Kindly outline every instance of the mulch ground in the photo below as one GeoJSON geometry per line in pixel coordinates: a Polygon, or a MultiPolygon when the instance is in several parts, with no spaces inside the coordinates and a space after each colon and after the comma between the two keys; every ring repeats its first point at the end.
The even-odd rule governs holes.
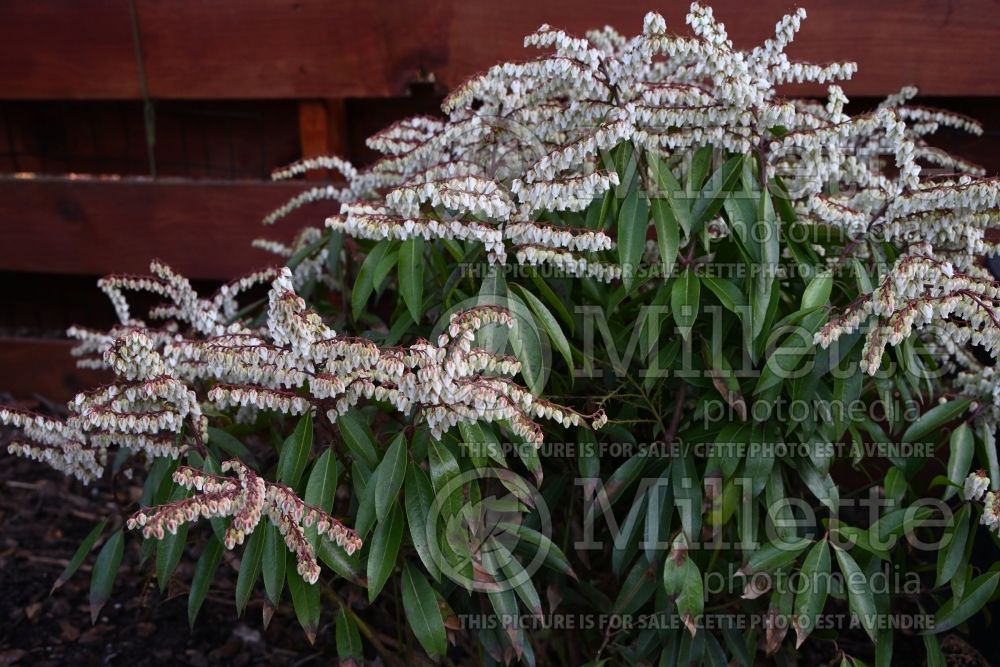
{"type": "Polygon", "coordinates": [[[0,665],[130,665],[301,665],[332,662],[336,655],[332,624],[322,627],[315,647],[309,645],[288,603],[278,608],[267,629],[263,628],[261,595],[251,601],[242,620],[237,618],[233,601],[238,558],[227,552],[194,629],[189,629],[187,617],[187,590],[198,554],[186,553],[167,591],[161,595],[148,565],[139,566],[139,540],[126,540],[126,553],[111,600],[104,606],[96,623],[91,625],[89,602],[90,567],[97,551],[64,586],[49,595],[53,585],[84,537],[103,518],[117,514],[118,506],[107,493],[72,483],[46,466],[0,454],[0,665]]]}

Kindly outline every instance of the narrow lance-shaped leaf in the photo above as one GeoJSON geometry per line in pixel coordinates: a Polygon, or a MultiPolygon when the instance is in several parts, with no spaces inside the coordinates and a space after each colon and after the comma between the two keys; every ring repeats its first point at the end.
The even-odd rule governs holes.
{"type": "Polygon", "coordinates": [[[835,546],[834,548],[840,569],[843,574],[845,586],[847,590],[850,610],[858,619],[870,638],[875,642],[877,627],[877,615],[873,593],[867,578],[852,556],[845,550],[835,546]]]}
{"type": "Polygon", "coordinates": [[[374,479],[375,485],[375,503],[376,515],[379,521],[383,521],[389,510],[395,503],[405,478],[407,463],[406,439],[404,433],[400,432],[389,447],[381,463],[374,479]]]}
{"type": "Polygon", "coordinates": [[[619,260],[622,270],[622,280],[626,289],[632,289],[645,245],[648,222],[648,206],[645,197],[635,183],[629,188],[618,214],[618,240],[619,260]]]}
{"type": "Polygon", "coordinates": [[[808,310],[828,304],[832,290],[833,282],[832,272],[828,270],[815,276],[809,283],[804,291],[801,303],[801,310],[808,310]]]}
{"type": "Polygon", "coordinates": [[[318,583],[312,584],[306,583],[296,569],[296,562],[294,554],[287,552],[287,558],[290,562],[288,566],[288,583],[296,616],[305,633],[310,645],[314,645],[319,625],[321,607],[320,602],[320,588],[318,583]]]}
{"type": "Polygon", "coordinates": [[[108,520],[104,519],[97,524],[84,539],[78,547],[72,558],[51,588],[50,594],[56,590],[72,577],[92,550],[94,545],[105,529],[108,520]]]}
{"type": "Polygon", "coordinates": [[[405,614],[409,624],[420,644],[429,655],[434,657],[443,655],[447,648],[447,636],[437,599],[431,586],[423,576],[409,564],[405,562],[402,575],[402,597],[405,614]]]}
{"type": "Polygon", "coordinates": [[[336,637],[337,653],[342,665],[360,665],[364,659],[361,637],[353,615],[342,607],[336,619],[336,628],[335,633],[336,637]]]}
{"type": "Polygon", "coordinates": [[[655,177],[655,198],[667,201],[677,224],[686,236],[690,236],[692,227],[690,204],[684,192],[683,187],[663,161],[658,159],[654,154],[648,152],[647,156],[655,177]]]}
{"type": "Polygon", "coordinates": [[[673,317],[681,334],[686,340],[690,335],[691,329],[697,319],[700,306],[700,280],[691,268],[687,268],[673,283],[670,300],[673,317]]]}
{"type": "Polygon", "coordinates": [[[952,431],[950,439],[950,450],[947,471],[948,478],[951,483],[944,491],[944,500],[950,499],[963,484],[964,480],[968,474],[972,462],[975,446],[974,438],[972,431],[967,424],[963,423],[952,431]]]}
{"type": "Polygon", "coordinates": [[[941,587],[949,583],[958,570],[963,561],[970,530],[970,505],[965,503],[954,517],[952,524],[945,532],[947,543],[939,550],[936,571],[936,587],[941,587]]]}
{"type": "Polygon", "coordinates": [[[902,437],[902,442],[907,443],[921,442],[927,436],[938,431],[943,426],[966,411],[970,405],[972,401],[964,399],[955,399],[936,406],[927,411],[907,428],[902,437]]]}
{"type": "MultiPolygon", "coordinates": [[[[185,523],[178,526],[174,534],[166,533],[162,539],[156,541],[156,574],[160,592],[165,591],[170,578],[179,563],[186,545],[189,528],[189,524],[185,523]]],[[[170,496],[170,501],[176,501],[185,498],[188,494],[187,490],[178,485],[174,489],[170,496]]]]}
{"type": "Polygon", "coordinates": [[[430,547],[427,523],[431,518],[431,506],[433,502],[433,493],[430,482],[422,469],[415,465],[408,467],[406,472],[404,494],[406,516],[412,543],[421,561],[434,579],[440,579],[440,573],[430,547]]]}
{"type": "Polygon", "coordinates": [[[262,560],[263,576],[266,594],[271,603],[275,606],[279,603],[285,580],[286,564],[288,553],[283,537],[275,525],[268,523],[265,527],[265,534],[262,560]]]}
{"type": "Polygon", "coordinates": [[[385,521],[380,522],[376,527],[370,542],[367,567],[368,589],[369,602],[373,602],[381,591],[394,568],[402,537],[404,519],[403,513],[398,504],[394,504],[390,509],[385,521]]]}
{"type": "Polygon", "coordinates": [[[378,265],[386,255],[390,245],[389,240],[382,240],[376,244],[366,257],[356,277],[352,291],[351,299],[352,315],[356,320],[361,313],[375,287],[375,275],[378,265]]]}
{"type": "Polygon", "coordinates": [[[827,599],[831,566],[828,540],[824,539],[816,544],[805,558],[800,572],[804,583],[796,595],[794,605],[793,624],[796,634],[796,647],[799,648],[815,627],[818,618],[822,613],[827,599]]]}
{"type": "MultiPolygon", "coordinates": [[[[327,448],[317,459],[310,474],[303,499],[307,504],[317,507],[328,513],[332,511],[340,470],[339,464],[332,448],[327,448]]],[[[312,537],[315,537],[315,526],[311,526],[306,529],[306,535],[310,537],[310,529],[312,529],[312,537]]]]}
{"type": "Polygon", "coordinates": [[[398,274],[400,293],[414,322],[419,322],[422,314],[424,273],[423,251],[424,241],[419,237],[414,237],[403,242],[399,252],[399,274],[398,274]]]}
{"type": "Polygon", "coordinates": [[[278,480],[287,484],[291,487],[296,487],[306,467],[313,443],[313,420],[311,412],[307,412],[300,419],[291,435],[285,440],[279,457],[278,468],[278,480]]]}
{"type": "Polygon", "coordinates": [[[680,245],[680,232],[678,223],[670,204],[667,199],[658,197],[651,200],[650,205],[650,211],[656,229],[657,243],[660,255],[663,275],[665,278],[670,276],[676,263],[677,255],[680,245]]]}
{"type": "Polygon", "coordinates": [[[761,195],[757,220],[750,238],[759,244],[760,256],[760,265],[755,267],[755,288],[751,302],[751,310],[752,332],[754,339],[761,335],[770,305],[773,287],[780,258],[780,250],[778,224],[769,193],[765,187],[761,195]]]}
{"type": "Polygon", "coordinates": [[[108,600],[122,560],[124,551],[124,538],[120,528],[105,543],[102,548],[92,571],[89,597],[92,623],[95,623],[104,605],[108,600]]]}
{"type": "Polygon", "coordinates": [[[262,521],[246,540],[238,574],[235,592],[237,613],[242,615],[260,575],[264,543],[264,535],[266,523],[262,521]]]}
{"type": "Polygon", "coordinates": [[[366,422],[361,418],[356,410],[349,410],[337,418],[337,425],[346,445],[354,457],[364,463],[369,470],[374,469],[378,462],[378,458],[374,443],[374,437],[366,422]]]}
{"type": "Polygon", "coordinates": [[[935,615],[935,623],[931,633],[936,634],[949,630],[961,624],[983,608],[986,603],[991,599],[1000,581],[1000,572],[993,571],[983,574],[972,581],[966,588],[961,598],[953,598],[944,604],[935,615]]]}
{"type": "Polygon", "coordinates": [[[534,294],[519,286],[512,286],[517,288],[518,292],[527,306],[538,319],[550,340],[566,362],[568,368],[574,369],[573,360],[569,343],[558,322],[549,310],[534,294]]]}
{"type": "Polygon", "coordinates": [[[211,583],[221,559],[223,544],[213,535],[209,537],[196,566],[188,599],[188,614],[189,626],[193,627],[199,612],[208,594],[211,583]]]}

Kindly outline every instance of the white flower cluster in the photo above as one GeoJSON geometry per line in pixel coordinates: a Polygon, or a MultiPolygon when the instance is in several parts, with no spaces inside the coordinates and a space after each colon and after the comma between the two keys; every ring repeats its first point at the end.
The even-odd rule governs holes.
{"type": "Polygon", "coordinates": [[[980,519],[980,523],[1000,535],[1000,494],[989,490],[991,481],[984,470],[978,470],[967,477],[964,484],[964,495],[966,500],[974,502],[983,501],[983,512],[980,519]]]}
{"type": "MultiPolygon", "coordinates": [[[[504,422],[512,432],[540,446],[543,432],[536,420],[547,419],[566,426],[578,426],[589,420],[594,428],[604,423],[603,413],[587,416],[537,398],[509,378],[521,371],[517,361],[474,346],[475,332],[487,325],[513,326],[513,319],[507,311],[496,307],[479,307],[452,315],[449,328],[435,344],[423,340],[407,348],[381,348],[366,339],[337,336],[296,292],[290,270],[281,269],[269,290],[266,327],[252,330],[239,323],[223,326],[231,297],[245,288],[244,282],[232,283],[211,300],[199,299],[188,283],[154,261],[155,276],[116,277],[103,283],[116,286],[116,298],[123,287],[142,288],[172,298],[174,303],[156,308],[168,311],[201,337],[186,338],[177,331],[177,321],[164,332],[148,328],[139,320],[129,319],[112,334],[76,330],[86,365],[93,365],[97,355],[121,380],[115,384],[80,394],[69,404],[70,416],[64,421],[7,409],[0,411],[0,422],[21,428],[25,437],[10,445],[10,452],[42,460],[87,482],[101,475],[111,447],[124,447],[148,456],[177,458],[192,445],[200,449],[207,438],[207,421],[194,388],[211,385],[203,399],[218,409],[266,410],[298,415],[320,408],[332,421],[363,399],[385,402],[408,416],[415,408],[437,438],[458,422],[504,422]]],[[[604,247],[611,242],[601,234],[583,233],[551,241],[581,248],[604,247]]],[[[519,234],[539,233],[548,238],[557,232],[517,227],[519,234]]],[[[126,301],[119,311],[126,319],[131,315],[126,301]]]]}
{"type": "MultiPolygon", "coordinates": [[[[610,168],[609,151],[624,141],[663,157],[689,155],[705,145],[740,154],[758,153],[768,177],[780,175],[792,185],[794,202],[803,220],[843,227],[854,238],[873,236],[905,245],[926,241],[955,254],[954,264],[972,273],[972,255],[997,252],[983,232],[997,220],[997,183],[981,180],[947,183],[921,178],[920,162],[978,176],[980,168],[928,145],[925,138],[942,126],[979,133],[979,125],[967,117],[910,104],[917,91],[909,87],[890,97],[873,112],[850,118],[844,111],[847,99],[835,81],[851,78],[857,67],[852,63],[813,64],[792,62],[785,53],[802,26],[807,13],[802,8],[776,22],[774,36],[751,50],[737,50],[711,9],[694,3],[686,19],[691,36],[669,35],[662,15],[647,14],[641,34],[627,38],[608,28],[578,37],[544,24],[524,42],[549,53],[528,62],[499,64],[459,86],[442,103],[446,119],[419,117],[401,121],[374,136],[367,143],[385,156],[368,169],[359,171],[334,158],[313,158],[276,173],[283,178],[313,168],[335,168],[346,179],[346,186],[300,196],[292,205],[317,197],[341,198],[342,212],[328,221],[331,228],[366,239],[441,238],[484,243],[490,262],[505,262],[510,255],[522,262],[553,264],[573,274],[612,280],[621,276],[596,257],[567,254],[602,252],[509,237],[504,226],[536,224],[539,213],[582,211],[619,183],[619,174],[610,168]],[[779,98],[776,87],[799,82],[830,84],[827,103],[779,98]]],[[[724,237],[724,227],[714,224],[712,238],[724,237]]]]}
{"type": "MultiPolygon", "coordinates": [[[[156,319],[173,319],[187,324],[196,332],[203,335],[215,335],[243,330],[242,323],[230,323],[238,309],[237,297],[254,286],[271,281],[277,274],[276,268],[254,272],[222,286],[210,299],[199,298],[189,281],[158,260],[154,260],[150,265],[151,276],[116,274],[100,279],[98,285],[111,301],[122,327],[147,328],[146,322],[132,318],[125,290],[150,292],[169,299],[169,303],[156,307],[150,311],[150,316],[156,319]]],[[[87,330],[75,328],[70,330],[70,335],[84,339],[92,337],[87,330]]],[[[88,353],[95,351],[89,347],[88,353]]]]}
{"type": "Polygon", "coordinates": [[[881,365],[882,355],[887,345],[897,346],[915,331],[933,325],[937,330],[937,336],[949,339],[955,347],[970,344],[981,347],[995,358],[1000,347],[1000,284],[990,280],[957,272],[951,262],[937,259],[929,244],[918,244],[898,259],[876,289],[853,303],[844,313],[828,322],[815,335],[815,342],[825,348],[845,334],[850,334],[868,324],[867,338],[862,353],[861,368],[874,375],[881,365]]]}
{"type": "Polygon", "coordinates": [[[198,491],[196,495],[163,505],[141,509],[128,519],[128,529],[141,528],[145,538],[163,539],[166,534],[175,534],[181,525],[203,519],[232,517],[232,521],[226,532],[224,543],[228,550],[243,542],[265,516],[278,528],[288,549],[296,556],[298,572],[310,585],[318,580],[320,571],[313,548],[303,529],[315,526],[317,535],[326,535],[350,555],[362,547],[362,542],[356,533],[321,509],[306,504],[288,487],[266,481],[236,459],[222,463],[222,472],[233,471],[236,477],[214,475],[186,466],[179,467],[173,475],[174,482],[186,489],[198,491]]]}
{"type": "Polygon", "coordinates": [[[14,410],[0,410],[0,422],[20,428],[27,441],[16,440],[8,449],[12,453],[42,461],[87,483],[101,476],[110,447],[126,448],[149,458],[162,457],[178,458],[191,444],[200,445],[207,436],[207,423],[195,392],[170,374],[153,340],[137,330],[129,330],[104,352],[104,363],[124,381],[79,394],[68,405],[70,416],[63,421],[14,410]]]}

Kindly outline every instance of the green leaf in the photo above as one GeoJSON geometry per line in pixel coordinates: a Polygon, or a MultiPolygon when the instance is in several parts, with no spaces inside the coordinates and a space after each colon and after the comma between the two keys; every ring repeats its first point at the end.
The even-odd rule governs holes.
{"type": "Polygon", "coordinates": [[[210,589],[210,585],[221,559],[223,544],[213,535],[209,537],[196,566],[188,599],[188,614],[189,626],[193,628],[196,619],[210,589]]]}
{"type": "Polygon", "coordinates": [[[683,534],[691,541],[695,541],[701,532],[703,497],[703,482],[697,473],[693,456],[689,453],[675,459],[670,468],[671,478],[670,483],[673,489],[674,501],[679,513],[683,529],[683,534]]]}
{"type": "Polygon", "coordinates": [[[266,594],[271,603],[276,606],[279,604],[281,595],[285,582],[286,564],[289,552],[285,544],[284,539],[276,525],[269,523],[265,527],[265,534],[262,561],[263,575],[266,594]]]}
{"type": "MultiPolygon", "coordinates": [[[[303,499],[308,504],[319,508],[328,513],[332,511],[339,475],[339,465],[332,448],[327,448],[317,459],[310,474],[303,499]]],[[[315,525],[304,528],[307,539],[314,548],[318,543],[318,536],[315,525]]]]}
{"type": "Polygon", "coordinates": [[[742,292],[739,287],[729,280],[714,277],[705,275],[698,278],[703,286],[707,287],[719,300],[726,309],[742,318],[748,304],[746,296],[742,292]]]}
{"type": "Polygon", "coordinates": [[[383,521],[388,513],[389,508],[395,505],[398,494],[404,482],[407,464],[407,458],[406,439],[404,433],[400,432],[389,447],[378,469],[375,479],[375,503],[376,515],[379,521],[383,521]]]}
{"type": "Polygon", "coordinates": [[[682,336],[686,339],[690,336],[691,329],[698,317],[700,305],[700,280],[692,269],[688,268],[674,281],[671,292],[671,310],[676,324],[682,336]]]}
{"type": "Polygon", "coordinates": [[[801,310],[809,310],[814,308],[828,305],[832,291],[833,281],[832,273],[829,269],[818,274],[810,281],[803,294],[801,304],[801,310]]]}
{"type": "Polygon", "coordinates": [[[933,634],[938,634],[956,627],[965,621],[981,609],[992,597],[1000,580],[1000,572],[989,572],[976,578],[967,586],[961,599],[952,598],[941,607],[936,614],[934,627],[929,632],[933,634]]]}
{"type": "Polygon", "coordinates": [[[108,520],[104,519],[97,524],[84,539],[79,546],[71,559],[52,587],[50,594],[59,588],[74,575],[93,548],[97,540],[103,532],[107,524],[108,520]]]}
{"type": "Polygon", "coordinates": [[[245,445],[236,437],[224,430],[210,426],[207,428],[208,436],[208,445],[219,447],[224,452],[253,466],[256,466],[256,459],[245,445]]]}
{"type": "Polygon", "coordinates": [[[702,616],[704,609],[704,586],[701,573],[696,563],[688,554],[686,541],[681,533],[675,541],[670,554],[665,562],[663,577],[664,587],[668,596],[676,596],[675,601],[679,615],[692,636],[696,634],[698,617],[702,616]]]}
{"type": "Polygon", "coordinates": [[[353,456],[365,464],[369,470],[374,469],[378,462],[378,456],[374,444],[374,436],[366,421],[361,418],[357,410],[352,409],[338,417],[336,423],[346,445],[353,456]]]}
{"type": "Polygon", "coordinates": [[[997,451],[994,428],[991,422],[984,420],[980,426],[979,440],[982,444],[986,470],[991,481],[991,489],[995,491],[1000,487],[1000,462],[997,451]]]}
{"type": "Polygon", "coordinates": [[[368,556],[367,571],[369,602],[373,602],[381,591],[394,567],[399,549],[403,532],[403,513],[398,504],[394,504],[390,509],[385,521],[379,522],[373,534],[368,556]]]}
{"type": "Polygon", "coordinates": [[[413,465],[406,469],[404,494],[406,518],[413,546],[424,566],[435,580],[440,580],[440,573],[430,546],[427,523],[431,518],[431,508],[433,501],[433,492],[426,474],[420,467],[413,465]]]}
{"type": "Polygon", "coordinates": [[[517,285],[512,285],[518,292],[528,307],[540,321],[550,340],[566,362],[568,368],[573,370],[574,366],[569,343],[558,322],[546,306],[532,293],[517,285]]]}
{"type": "Polygon", "coordinates": [[[619,260],[622,270],[622,280],[626,290],[631,290],[635,280],[642,255],[645,248],[646,232],[649,223],[648,212],[648,205],[644,196],[634,183],[629,189],[619,211],[618,218],[618,242],[619,260]]]}
{"type": "Polygon", "coordinates": [[[157,541],[156,550],[156,567],[157,579],[161,593],[165,591],[170,578],[179,563],[186,545],[189,528],[189,524],[185,523],[177,527],[176,534],[165,534],[163,539],[157,541]]]}
{"type": "Polygon", "coordinates": [[[808,538],[799,538],[789,541],[778,541],[765,544],[751,554],[746,565],[739,571],[745,575],[749,575],[760,572],[771,571],[788,564],[795,560],[814,541],[808,538]]]}
{"type": "Polygon", "coordinates": [[[850,610],[856,616],[871,639],[875,641],[877,629],[877,614],[873,595],[870,583],[852,556],[844,549],[834,546],[834,549],[840,569],[844,576],[844,581],[847,591],[850,610]]]}
{"type": "Polygon", "coordinates": [[[656,230],[657,240],[662,266],[662,273],[665,279],[670,276],[676,261],[680,243],[679,225],[668,200],[661,198],[651,199],[650,208],[652,217],[656,230]]]}
{"type": "Polygon", "coordinates": [[[542,533],[521,523],[500,522],[496,526],[498,534],[504,532],[516,535],[519,539],[517,546],[517,551],[526,551],[525,544],[535,548],[535,552],[529,555],[533,557],[539,550],[544,553],[544,564],[554,570],[575,578],[577,577],[564,552],[548,537],[542,533]]]}
{"type": "Polygon", "coordinates": [[[242,615],[260,575],[261,571],[265,531],[267,523],[261,522],[247,538],[240,564],[235,592],[236,606],[238,615],[242,615]]]}
{"type": "Polygon", "coordinates": [[[944,500],[950,499],[963,484],[971,466],[975,447],[974,437],[970,428],[966,423],[962,423],[952,431],[950,439],[950,450],[947,471],[947,476],[952,485],[946,487],[944,494],[944,500]]]}
{"type": "Polygon", "coordinates": [[[926,667],[947,667],[947,663],[942,651],[940,644],[936,636],[932,634],[924,634],[923,638],[926,654],[926,667]]]}
{"type": "Polygon", "coordinates": [[[963,504],[955,516],[954,521],[945,532],[948,542],[939,551],[936,570],[936,587],[941,587],[950,582],[962,563],[970,530],[970,504],[963,504]]]}
{"type": "Polygon", "coordinates": [[[362,539],[366,538],[369,531],[377,519],[375,501],[378,488],[378,480],[380,473],[380,469],[376,468],[367,481],[362,490],[356,483],[354,489],[358,495],[359,501],[355,519],[355,530],[362,539]]]}
{"type": "Polygon", "coordinates": [[[463,504],[462,488],[458,485],[451,482],[461,472],[454,455],[441,441],[431,437],[428,448],[428,456],[431,482],[436,496],[439,500],[441,517],[447,520],[456,515],[461,509],[463,504]],[[448,491],[447,496],[441,495],[448,491]]]}
{"type": "Polygon", "coordinates": [[[122,530],[120,528],[107,540],[100,551],[91,574],[90,590],[89,599],[92,623],[95,623],[104,605],[108,600],[122,560],[124,551],[124,542],[122,530]]]}
{"type": "Polygon", "coordinates": [[[907,428],[902,437],[902,442],[907,443],[919,442],[928,435],[938,431],[946,424],[956,418],[967,410],[972,401],[964,399],[955,399],[936,406],[925,413],[907,428]]]}
{"type": "Polygon", "coordinates": [[[758,215],[751,234],[751,239],[759,244],[760,265],[755,267],[755,289],[751,303],[752,336],[755,340],[762,334],[771,303],[773,288],[780,259],[779,227],[769,193],[765,187],[761,195],[758,210],[758,215]]]}
{"type": "Polygon", "coordinates": [[[297,562],[293,553],[287,552],[286,558],[290,561],[287,568],[288,574],[288,584],[291,595],[296,616],[305,633],[310,645],[314,645],[318,629],[321,609],[320,598],[320,588],[318,583],[310,584],[305,581],[297,570],[297,562]]]}
{"type": "Polygon", "coordinates": [[[352,291],[351,302],[353,319],[358,318],[375,288],[375,276],[377,268],[385,257],[390,246],[390,240],[382,240],[377,243],[368,254],[357,274],[352,291]]]}
{"type": "Polygon", "coordinates": [[[402,594],[403,606],[407,620],[417,639],[426,652],[432,657],[443,656],[447,649],[447,635],[441,613],[434,590],[425,578],[408,563],[404,563],[402,578],[402,594]]]}
{"type": "Polygon", "coordinates": [[[424,241],[419,236],[405,240],[402,244],[399,253],[399,268],[398,275],[400,292],[414,322],[419,324],[422,313],[423,300],[424,272],[423,249],[424,241]]]}
{"type": "Polygon", "coordinates": [[[690,208],[684,197],[685,193],[682,186],[664,162],[651,153],[647,153],[647,161],[655,173],[656,185],[656,199],[664,199],[668,201],[675,220],[686,236],[690,236],[692,225],[690,208]]]}
{"type": "Polygon", "coordinates": [[[713,146],[705,146],[700,148],[692,155],[687,176],[687,191],[692,194],[701,188],[706,178],[711,167],[713,152],[713,146]]]}
{"type": "Polygon", "coordinates": [[[541,333],[534,325],[532,318],[528,317],[529,310],[522,300],[514,293],[510,292],[508,296],[509,301],[515,305],[513,325],[509,330],[508,336],[514,355],[521,365],[521,374],[527,386],[532,393],[537,394],[541,393],[546,375],[544,365],[545,361],[543,355],[541,333]]]}
{"type": "Polygon", "coordinates": [[[293,488],[297,486],[306,467],[313,443],[313,420],[311,412],[307,412],[300,419],[294,431],[285,441],[280,452],[278,466],[278,481],[283,482],[293,488]]]}
{"type": "Polygon", "coordinates": [[[343,232],[335,231],[331,231],[328,245],[327,266],[327,270],[332,276],[340,276],[340,263],[344,238],[343,232]]]}
{"type": "Polygon", "coordinates": [[[692,216],[694,220],[693,231],[700,230],[703,225],[720,211],[730,191],[739,178],[744,159],[743,155],[739,155],[728,159],[711,177],[702,189],[692,208],[692,216]]]}
{"type": "Polygon", "coordinates": [[[810,551],[802,565],[801,576],[804,583],[802,589],[796,593],[794,605],[793,623],[796,634],[796,648],[800,647],[815,627],[817,620],[824,609],[828,594],[831,563],[828,541],[824,539],[816,544],[810,551]]]}
{"type": "Polygon", "coordinates": [[[359,661],[364,661],[362,641],[355,621],[352,614],[341,608],[336,619],[336,637],[337,653],[343,666],[352,660],[359,661]]]}

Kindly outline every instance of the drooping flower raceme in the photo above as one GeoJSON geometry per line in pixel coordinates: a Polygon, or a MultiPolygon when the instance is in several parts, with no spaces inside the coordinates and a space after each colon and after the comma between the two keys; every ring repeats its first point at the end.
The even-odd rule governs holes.
{"type": "Polygon", "coordinates": [[[173,481],[183,488],[196,491],[196,495],[167,504],[138,511],[127,521],[130,529],[142,528],[144,537],[162,539],[167,533],[175,534],[181,525],[203,519],[232,517],[232,521],[225,535],[224,544],[228,550],[243,542],[246,536],[253,532],[263,517],[267,517],[279,530],[288,548],[297,557],[299,574],[309,583],[316,583],[320,573],[313,548],[303,529],[315,526],[318,535],[326,535],[350,555],[362,546],[356,533],[319,508],[307,505],[286,486],[268,482],[239,461],[233,460],[222,463],[222,472],[233,471],[236,477],[217,476],[185,466],[180,467],[173,473],[173,481]]]}

